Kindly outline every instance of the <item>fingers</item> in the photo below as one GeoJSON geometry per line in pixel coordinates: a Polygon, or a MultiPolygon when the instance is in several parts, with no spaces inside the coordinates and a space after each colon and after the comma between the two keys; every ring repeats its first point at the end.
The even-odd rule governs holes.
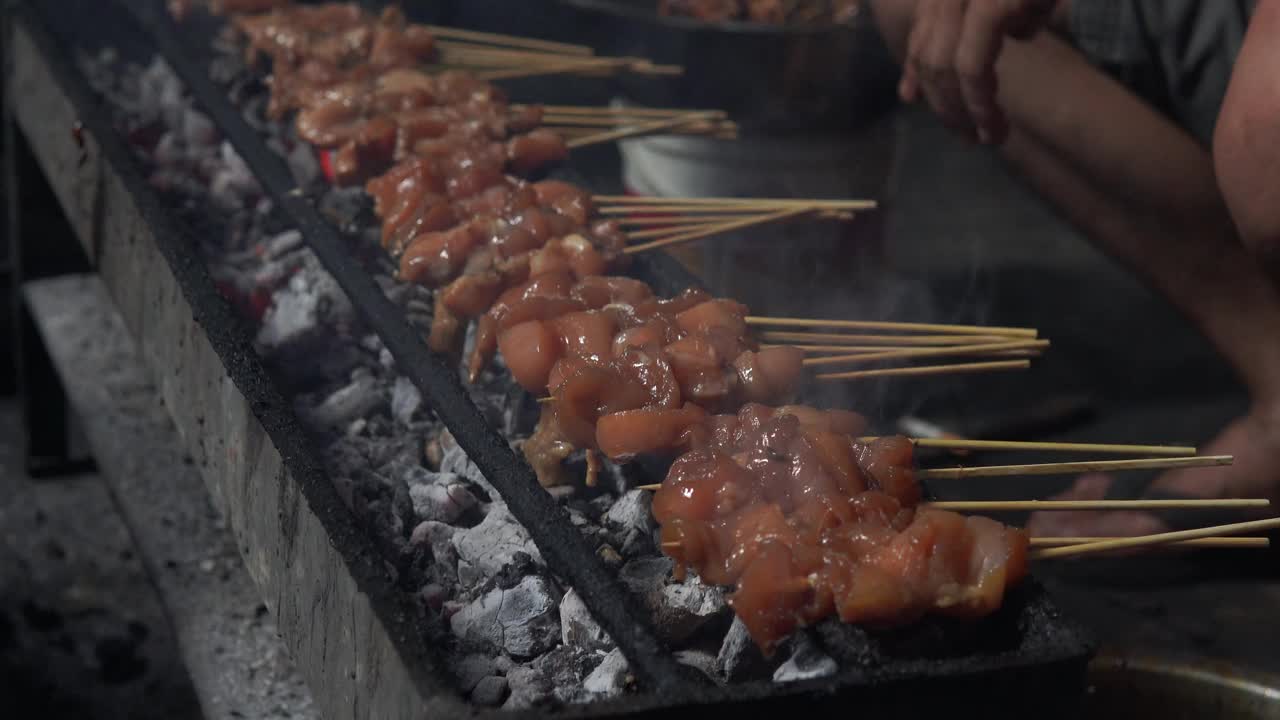
{"type": "MultiPolygon", "coordinates": [[[[1102,537],[1148,535],[1167,531],[1168,527],[1157,515],[1146,512],[1122,511],[1041,511],[1032,514],[1028,520],[1027,529],[1033,537],[1102,537]]],[[[1082,476],[1068,490],[1053,497],[1058,500],[1100,500],[1105,498],[1112,481],[1108,476],[1094,473],[1082,476]]]]}
{"type": "Polygon", "coordinates": [[[996,144],[1003,142],[1008,132],[1007,122],[996,101],[997,84],[994,66],[1000,51],[1009,18],[1009,4],[1005,2],[981,2],[972,4],[965,16],[954,56],[954,63],[967,114],[976,129],[979,138],[982,142],[996,144]]]}
{"type": "Polygon", "coordinates": [[[974,125],[962,94],[956,70],[955,59],[968,3],[964,0],[937,0],[931,7],[929,31],[921,50],[922,71],[924,76],[924,93],[931,106],[947,127],[972,137],[974,125]]]}

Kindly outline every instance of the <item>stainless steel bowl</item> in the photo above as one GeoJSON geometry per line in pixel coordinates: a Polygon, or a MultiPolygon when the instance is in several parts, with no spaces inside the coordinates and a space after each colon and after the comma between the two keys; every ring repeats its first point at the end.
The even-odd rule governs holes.
{"type": "Polygon", "coordinates": [[[593,43],[609,54],[646,57],[662,63],[683,65],[684,75],[672,78],[623,77],[619,82],[626,99],[643,105],[726,109],[746,134],[762,133],[777,134],[847,133],[881,117],[896,101],[897,68],[882,41],[869,12],[862,12],[851,24],[815,27],[773,26],[740,22],[708,23],[684,17],[664,17],[657,15],[655,0],[559,0],[593,17],[598,24],[593,43]]]}
{"type": "Polygon", "coordinates": [[[1247,720],[1280,719],[1280,677],[1217,662],[1189,661],[1144,656],[1124,657],[1104,655],[1095,660],[1090,668],[1089,684],[1081,716],[1093,720],[1156,718],[1163,720],[1179,720],[1183,718],[1239,718],[1247,720]]]}

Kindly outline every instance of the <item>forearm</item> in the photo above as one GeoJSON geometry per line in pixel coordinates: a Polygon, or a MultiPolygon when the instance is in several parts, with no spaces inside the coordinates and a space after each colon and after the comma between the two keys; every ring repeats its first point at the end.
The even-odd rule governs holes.
{"type": "Polygon", "coordinates": [[[1280,276],[1280,45],[1274,39],[1280,35],[1280,1],[1264,0],[1257,6],[1235,68],[1215,131],[1213,152],[1215,168],[1223,194],[1243,241],[1280,276]]]}
{"type": "MultiPolygon", "coordinates": [[[[998,101],[1011,127],[1032,135],[1108,193],[1125,200],[1131,211],[1216,230],[1229,220],[1214,178],[1211,156],[1180,129],[1167,122],[1142,101],[1088,63],[1078,52],[1047,32],[1027,41],[1006,40],[996,67],[998,101]]],[[[872,10],[888,46],[899,60],[904,56],[916,0],[872,0],[872,10]]],[[[1059,0],[1054,13],[1055,25],[1067,26],[1071,1],[1059,0]]]]}
{"type": "Polygon", "coordinates": [[[1119,84],[1086,62],[1082,56],[1059,39],[1042,34],[1029,42],[1009,42],[998,63],[999,99],[1009,118],[1011,126],[1036,139],[1064,160],[1100,191],[1121,202],[1129,213],[1158,220],[1161,224],[1215,234],[1230,233],[1231,222],[1216,183],[1211,155],[1189,136],[1119,84]]]}

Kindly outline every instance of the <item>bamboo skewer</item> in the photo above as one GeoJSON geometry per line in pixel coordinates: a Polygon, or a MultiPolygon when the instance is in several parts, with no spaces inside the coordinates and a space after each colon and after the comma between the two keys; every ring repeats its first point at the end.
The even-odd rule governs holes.
{"type": "Polygon", "coordinates": [[[1216,455],[1212,456],[1177,457],[1122,460],[1078,461],[1050,463],[920,469],[916,475],[922,479],[947,479],[952,480],[979,477],[1000,477],[1034,475],[1067,474],[1083,472],[1099,472],[1220,466],[1232,465],[1233,459],[1232,455],[1216,455]]]}
{"type": "Polygon", "coordinates": [[[712,221],[658,228],[654,228],[626,233],[629,240],[645,240],[673,236],[713,227],[717,227],[723,223],[712,221]]]}
{"type": "MultiPolygon", "coordinates": [[[[875,201],[860,199],[819,199],[797,198],[717,198],[713,197],[681,198],[617,195],[598,195],[594,197],[601,205],[625,205],[636,206],[657,205],[661,206],[674,205],[684,208],[699,206],[738,206],[777,207],[799,205],[814,207],[860,210],[876,209],[877,205],[875,201]]],[[[650,207],[632,207],[631,212],[652,211],[650,207]]]]}
{"type": "Polygon", "coordinates": [[[656,133],[676,128],[695,122],[711,119],[715,117],[713,113],[692,113],[680,117],[657,120],[571,140],[567,144],[570,149],[642,135],[656,133]]]}
{"type": "MultiPolygon", "coordinates": [[[[1270,539],[1263,537],[1225,537],[1204,537],[1165,543],[1173,546],[1203,548],[1270,548],[1270,539]]],[[[1126,539],[1121,537],[1031,537],[1029,543],[1032,548],[1067,547],[1126,539]]],[[[678,541],[666,541],[660,544],[664,550],[678,549],[684,545],[678,541]]]]}
{"type": "Polygon", "coordinates": [[[919,323],[880,321],[859,321],[832,319],[749,316],[745,319],[748,325],[782,327],[822,327],[861,330],[892,330],[958,334],[992,335],[1034,338],[1038,335],[1037,329],[1027,328],[919,323]]]}
{"type": "MultiPolygon", "coordinates": [[[[908,438],[912,443],[920,447],[951,449],[965,449],[985,451],[1035,451],[1058,452],[1091,452],[1105,454],[1126,454],[1183,457],[1195,456],[1197,448],[1189,446],[1140,445],[1124,444],[1072,443],[1025,441],[976,440],[945,438],[908,438]]],[[[867,444],[880,438],[876,436],[857,437],[857,442],[867,444]]]]}
{"type": "Polygon", "coordinates": [[[894,346],[917,345],[927,346],[940,345],[964,345],[982,342],[997,342],[1010,340],[1008,335],[904,335],[858,334],[801,332],[779,331],[764,331],[759,334],[761,341],[780,343],[830,343],[834,345],[844,343],[855,345],[881,345],[894,346]]]}
{"type": "MultiPolygon", "coordinates": [[[[920,349],[920,346],[849,346],[762,344],[761,348],[780,347],[790,347],[800,350],[808,355],[865,355],[893,350],[907,351],[920,349]]],[[[1041,357],[1041,352],[1037,349],[1028,349],[1018,350],[1011,350],[971,353],[993,357],[1041,357]]],[[[635,238],[635,233],[630,236],[635,238]]]]}
{"type": "MultiPolygon", "coordinates": [[[[1050,511],[1087,511],[1197,509],[1203,510],[1220,509],[1245,509],[1270,507],[1267,499],[1188,499],[1183,500],[1062,500],[968,501],[944,501],[923,503],[922,506],[934,509],[963,512],[1050,511]]],[[[661,483],[635,486],[640,490],[655,491],[662,487],[661,483]]],[[[1210,532],[1202,537],[1221,534],[1220,528],[1209,528],[1210,532]]],[[[1250,532],[1251,528],[1239,532],[1250,532]]]]}
{"type": "MultiPolygon", "coordinates": [[[[666,117],[674,114],[687,113],[717,113],[721,117],[727,117],[727,113],[722,110],[708,109],[691,109],[657,108],[625,106],[612,106],[608,105],[594,106],[544,105],[538,105],[545,113],[550,114],[568,116],[615,116],[620,115],[651,118],[656,117],[666,117]]],[[[523,110],[530,106],[522,105],[512,105],[514,110],[523,110]]],[[[604,196],[612,198],[616,196],[604,196]]]]}
{"type": "Polygon", "coordinates": [[[687,205],[677,204],[634,206],[600,205],[596,211],[602,215],[633,215],[644,216],[648,214],[667,213],[678,213],[691,216],[696,215],[712,216],[741,214],[751,212],[767,212],[791,208],[802,208],[818,211],[842,211],[851,212],[872,210],[876,208],[875,201],[853,201],[840,205],[827,204],[820,201],[797,200],[788,202],[765,201],[749,204],[730,204],[718,206],[706,205],[687,205]]]}
{"type": "Polygon", "coordinates": [[[425,26],[430,33],[439,38],[449,38],[489,44],[539,50],[567,55],[592,56],[595,51],[590,47],[585,45],[564,43],[525,37],[482,32],[452,27],[433,25],[425,26]]]}
{"type": "Polygon", "coordinates": [[[633,254],[701,239],[717,234],[745,229],[749,227],[775,222],[806,214],[810,211],[805,208],[794,208],[744,220],[717,224],[664,238],[624,248],[623,252],[627,254],[633,254]]]}
{"type": "Polygon", "coordinates": [[[910,367],[888,368],[821,374],[815,376],[817,380],[830,381],[852,380],[879,377],[908,376],[932,376],[959,373],[986,372],[1009,370],[1028,369],[1031,364],[1029,360],[1012,360],[1008,361],[997,361],[910,367]]]}
{"type": "MultiPolygon", "coordinates": [[[[1211,548],[1265,548],[1270,547],[1270,539],[1265,537],[1205,537],[1173,542],[1167,544],[1184,547],[1211,548]]],[[[1128,538],[1122,537],[1035,537],[1030,539],[1031,547],[1060,547],[1112,541],[1128,538]]]]}
{"type": "Polygon", "coordinates": [[[807,358],[802,361],[803,366],[809,367],[878,361],[896,359],[965,355],[980,355],[995,352],[1012,350],[1043,349],[1049,346],[1049,340],[1024,340],[970,345],[961,345],[941,347],[903,349],[869,353],[859,353],[816,358],[807,358]]]}
{"type": "Polygon", "coordinates": [[[1146,547],[1224,535],[1234,535],[1258,531],[1265,531],[1280,528],[1280,518],[1271,518],[1195,529],[1116,539],[1063,547],[1038,549],[1031,554],[1034,559],[1046,559],[1089,554],[1124,549],[1146,547]]]}
{"type": "Polygon", "coordinates": [[[1021,511],[1144,510],[1189,509],[1241,509],[1270,507],[1267,499],[1209,499],[1141,500],[1026,500],[1004,501],[947,501],[924,503],[926,507],[943,510],[987,512],[1021,511]]]}

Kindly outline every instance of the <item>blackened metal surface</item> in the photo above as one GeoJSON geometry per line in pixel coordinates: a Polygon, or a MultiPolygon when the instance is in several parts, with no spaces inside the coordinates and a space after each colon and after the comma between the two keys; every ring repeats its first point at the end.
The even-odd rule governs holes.
{"type": "Polygon", "coordinates": [[[577,589],[589,610],[629,659],[638,678],[651,689],[666,694],[689,686],[688,673],[665,651],[635,600],[603,565],[570,521],[567,512],[541,487],[532,469],[475,407],[448,358],[430,352],[398,306],[389,300],[340,235],[299,191],[285,162],[272,152],[200,66],[190,58],[166,12],[151,4],[137,18],[150,30],[157,49],[181,79],[199,106],[209,115],[282,211],[291,218],[317,257],[342,288],[371,329],[378,334],[395,359],[398,369],[420,389],[435,415],[449,428],[453,437],[504,498],[516,519],[527,529],[550,568],[577,589]]]}

